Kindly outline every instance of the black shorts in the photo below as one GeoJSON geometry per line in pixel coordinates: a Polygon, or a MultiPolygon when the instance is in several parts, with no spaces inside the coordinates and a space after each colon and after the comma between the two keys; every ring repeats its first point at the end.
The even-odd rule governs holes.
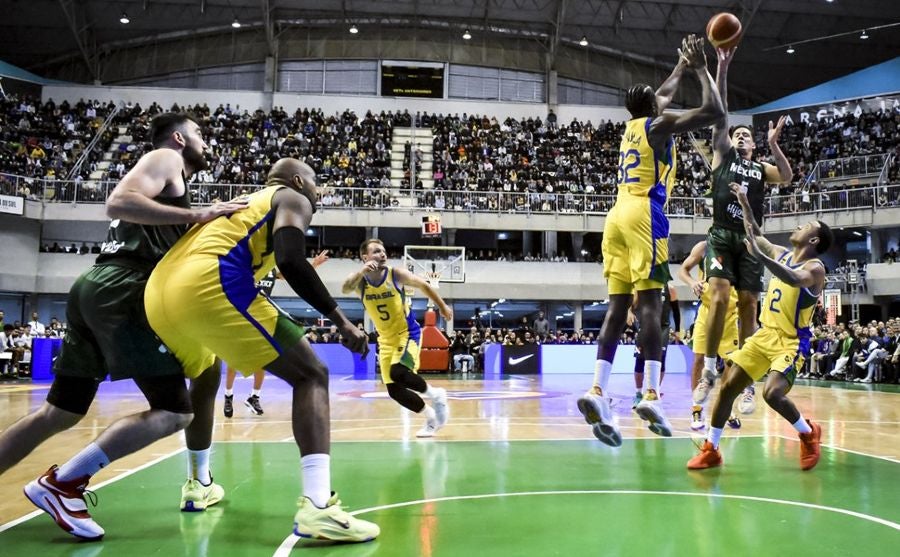
{"type": "Polygon", "coordinates": [[[121,266],[107,264],[96,265],[77,278],[69,293],[66,312],[68,328],[60,354],[54,363],[54,373],[58,375],[93,378],[101,382],[109,374],[113,380],[119,379],[171,375],[183,375],[182,365],[164,346],[148,324],[144,308],[144,288],[150,273],[121,266]]]}
{"type": "Polygon", "coordinates": [[[709,229],[707,239],[707,247],[704,259],[704,268],[707,278],[713,277],[726,279],[736,289],[758,293],[764,291],[763,284],[764,266],[758,259],[749,252],[744,242],[745,234],[743,230],[738,231],[714,225],[709,229]]]}

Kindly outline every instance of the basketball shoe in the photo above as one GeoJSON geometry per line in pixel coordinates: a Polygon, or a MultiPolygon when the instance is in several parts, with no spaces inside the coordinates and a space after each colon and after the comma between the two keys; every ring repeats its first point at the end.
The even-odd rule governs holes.
{"type": "Polygon", "coordinates": [[[671,437],[672,433],[671,425],[665,417],[662,411],[661,402],[655,390],[648,389],[641,402],[636,408],[636,412],[640,418],[649,422],[648,428],[655,434],[666,437],[671,437]]]}
{"type": "Polygon", "coordinates": [[[426,422],[424,426],[416,433],[416,437],[421,438],[429,438],[434,436],[437,431],[440,427],[438,424],[437,411],[435,411],[435,417],[433,418],[426,417],[426,422]]]}
{"type": "Polygon", "coordinates": [[[704,368],[702,372],[702,375],[697,385],[692,392],[693,403],[696,405],[701,405],[705,403],[716,381],[716,375],[714,371],[704,368]]]}
{"type": "Polygon", "coordinates": [[[333,492],[323,509],[316,507],[308,497],[301,497],[298,501],[299,508],[294,519],[294,534],[304,538],[311,538],[349,542],[365,542],[376,538],[380,533],[380,528],[376,524],[356,518],[343,510],[337,494],[333,492]]]}
{"type": "Polygon", "coordinates": [[[65,482],[59,481],[56,477],[58,467],[54,464],[48,471],[25,486],[24,491],[27,498],[35,505],[49,514],[63,530],[79,538],[87,540],[100,540],[106,532],[95,522],[87,511],[87,507],[84,494],[88,494],[93,505],[96,505],[96,496],[90,491],[86,490],[88,476],[65,482]]]}
{"type": "Polygon", "coordinates": [[[702,406],[696,405],[692,409],[692,418],[690,426],[692,430],[697,431],[701,430],[705,428],[705,424],[703,418],[703,410],[702,406]]]}
{"type": "Polygon", "coordinates": [[[245,401],[245,405],[253,415],[261,415],[264,413],[262,408],[260,404],[259,395],[252,395],[245,401]]]}
{"type": "Polygon", "coordinates": [[[233,415],[233,395],[224,395],[224,416],[227,418],[231,418],[233,415]]]}
{"type": "Polygon", "coordinates": [[[182,488],[182,493],[180,507],[183,512],[195,512],[204,511],[207,507],[215,504],[221,501],[224,496],[224,489],[219,485],[213,482],[206,486],[196,479],[188,479],[182,488]]]}
{"type": "Polygon", "coordinates": [[[813,430],[809,433],[803,433],[799,434],[801,445],[801,470],[808,471],[815,467],[820,458],[821,427],[817,424],[807,419],[806,421],[813,430]]]}
{"type": "Polygon", "coordinates": [[[606,444],[613,447],[619,447],[622,443],[621,435],[613,420],[608,398],[604,397],[601,389],[595,386],[577,400],[577,406],[588,424],[592,426],[592,432],[597,439],[606,444]]]}
{"type": "Polygon", "coordinates": [[[751,385],[743,390],[738,403],[738,409],[740,413],[745,415],[754,413],[756,407],[755,394],[755,388],[751,385]]]}
{"type": "Polygon", "coordinates": [[[643,393],[641,391],[637,391],[634,396],[632,403],[632,410],[636,409],[638,404],[642,401],[643,397],[643,393]]]}
{"type": "Polygon", "coordinates": [[[735,429],[740,429],[742,426],[741,420],[735,415],[733,413],[728,419],[726,423],[730,428],[735,429]]]}
{"type": "Polygon", "coordinates": [[[700,453],[696,455],[688,461],[687,468],[691,470],[699,470],[717,467],[722,465],[723,461],[721,453],[718,449],[714,447],[710,441],[706,440],[700,448],[700,453]]]}

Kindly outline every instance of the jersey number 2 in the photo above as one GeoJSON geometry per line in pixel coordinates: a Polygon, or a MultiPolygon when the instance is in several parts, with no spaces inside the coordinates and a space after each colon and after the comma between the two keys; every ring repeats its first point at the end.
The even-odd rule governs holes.
{"type": "Polygon", "coordinates": [[[780,301],[782,295],[782,291],[777,288],[773,290],[769,307],[769,310],[775,313],[780,313],[780,310],[775,307],[775,304],[780,301]]]}
{"type": "Polygon", "coordinates": [[[618,171],[618,180],[620,184],[625,183],[625,184],[639,182],[640,178],[636,176],[634,177],[629,177],[629,171],[634,168],[640,165],[640,154],[638,150],[634,149],[631,149],[624,153],[620,151],[618,171]],[[632,163],[625,165],[626,160],[633,155],[634,159],[632,163]]]}

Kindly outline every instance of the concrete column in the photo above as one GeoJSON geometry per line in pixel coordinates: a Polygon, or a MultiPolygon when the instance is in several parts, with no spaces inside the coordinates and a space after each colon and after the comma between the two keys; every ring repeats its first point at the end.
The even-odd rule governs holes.
{"type": "Polygon", "coordinates": [[[544,242],[543,247],[543,253],[548,256],[558,253],[557,241],[558,237],[558,233],[555,231],[545,231],[543,234],[543,238],[544,242]]]}
{"type": "Polygon", "coordinates": [[[528,231],[523,231],[522,236],[522,248],[523,256],[529,254],[529,253],[534,254],[533,243],[533,236],[532,232],[528,231]]]}
{"type": "Polygon", "coordinates": [[[369,239],[378,238],[379,231],[379,227],[366,227],[366,239],[369,239]]]}
{"type": "Polygon", "coordinates": [[[448,229],[444,228],[442,232],[442,245],[447,246],[456,246],[456,229],[448,229]]]}
{"type": "Polygon", "coordinates": [[[572,260],[577,261],[583,261],[584,259],[581,253],[582,249],[583,249],[584,235],[583,233],[571,233],[572,242],[572,246],[573,256],[572,260]]]}
{"type": "Polygon", "coordinates": [[[573,325],[576,332],[583,328],[583,303],[579,301],[577,302],[572,302],[574,307],[573,325]]]}

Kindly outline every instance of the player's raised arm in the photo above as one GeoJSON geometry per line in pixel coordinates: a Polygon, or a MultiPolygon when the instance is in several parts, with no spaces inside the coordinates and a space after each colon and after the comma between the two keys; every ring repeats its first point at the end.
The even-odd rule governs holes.
{"type": "Polygon", "coordinates": [[[695,130],[712,124],[724,116],[725,112],[719,95],[712,77],[708,72],[706,58],[703,48],[703,40],[691,35],[684,43],[683,55],[687,61],[688,67],[696,73],[701,85],[702,93],[702,102],[700,107],[686,111],[678,115],[670,114],[660,114],[650,125],[651,145],[660,143],[659,138],[682,132],[695,130]]]}
{"type": "Polygon", "coordinates": [[[727,114],[727,78],[728,68],[736,50],[736,46],[729,49],[716,48],[718,62],[717,67],[716,84],[723,111],[723,116],[712,125],[712,141],[713,153],[712,168],[717,168],[721,163],[722,158],[727,154],[732,147],[732,143],[729,137],[727,114]]]}
{"type": "Polygon", "coordinates": [[[284,188],[273,196],[273,206],[275,213],[273,232],[276,265],[292,289],[302,298],[337,325],[342,334],[345,346],[353,352],[364,353],[367,348],[367,338],[347,318],[328,291],[318,274],[306,258],[305,233],[309,226],[313,212],[312,202],[305,196],[290,188],[284,188]]]}
{"type": "Polygon", "coordinates": [[[679,60],[675,67],[671,73],[655,92],[658,113],[662,114],[671,103],[675,93],[677,92],[682,77],[687,66],[687,61],[679,49],[679,60]]]}
{"type": "Polygon", "coordinates": [[[427,281],[403,268],[395,267],[393,272],[395,278],[399,284],[413,287],[422,291],[439,309],[441,315],[448,321],[452,321],[453,317],[453,311],[438,293],[427,281]]]}
{"type": "Polygon", "coordinates": [[[778,143],[780,136],[786,120],[786,116],[780,116],[776,125],[770,120],[767,135],[768,144],[776,164],[774,166],[767,163],[763,163],[765,170],[765,181],[768,183],[789,183],[793,177],[793,171],[789,161],[781,149],[778,143]]]}
{"type": "Polygon", "coordinates": [[[358,291],[358,290],[364,279],[364,275],[369,272],[374,272],[378,267],[378,261],[371,260],[364,263],[359,271],[350,274],[345,280],[342,285],[342,292],[345,294],[349,294],[358,291]]]}
{"type": "Polygon", "coordinates": [[[763,235],[756,221],[748,199],[746,190],[739,184],[732,182],[730,188],[737,198],[741,206],[743,214],[745,232],[747,236],[759,250],[769,257],[774,259],[778,257],[788,249],[784,247],[776,245],[768,241],[763,235]]]}

